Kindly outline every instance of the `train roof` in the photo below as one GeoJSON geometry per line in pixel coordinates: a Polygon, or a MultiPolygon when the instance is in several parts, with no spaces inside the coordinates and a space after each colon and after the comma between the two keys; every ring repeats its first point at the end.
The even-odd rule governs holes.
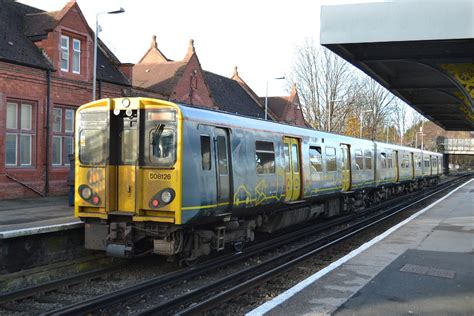
{"type": "Polygon", "coordinates": [[[260,131],[266,131],[279,133],[291,136],[295,136],[299,137],[304,136],[316,138],[334,139],[336,136],[338,141],[344,142],[344,141],[352,143],[355,141],[359,144],[364,145],[376,144],[379,146],[402,150],[421,151],[420,149],[375,141],[347,136],[335,133],[331,133],[309,128],[292,126],[284,123],[273,122],[251,117],[211,109],[178,104],[182,112],[183,118],[207,124],[215,124],[228,127],[232,127],[252,129],[260,131]]]}

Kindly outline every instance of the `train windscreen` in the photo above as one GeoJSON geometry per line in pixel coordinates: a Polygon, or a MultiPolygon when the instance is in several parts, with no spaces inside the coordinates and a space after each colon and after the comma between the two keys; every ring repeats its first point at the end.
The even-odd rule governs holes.
{"type": "Polygon", "coordinates": [[[145,144],[144,149],[145,165],[150,165],[158,167],[172,167],[176,161],[176,149],[177,145],[176,128],[176,113],[173,111],[162,111],[151,110],[147,111],[145,133],[145,144]]]}
{"type": "Polygon", "coordinates": [[[106,160],[108,151],[106,145],[107,137],[106,133],[107,127],[107,117],[106,113],[98,112],[80,112],[79,135],[79,158],[81,163],[87,165],[104,165],[106,160]]]}

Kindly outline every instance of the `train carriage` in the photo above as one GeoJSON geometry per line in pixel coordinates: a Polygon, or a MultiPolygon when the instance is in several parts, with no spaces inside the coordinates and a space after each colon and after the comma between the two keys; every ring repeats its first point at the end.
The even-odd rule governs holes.
{"type": "Polygon", "coordinates": [[[386,144],[260,120],[148,98],[103,99],[84,105],[78,110],[76,126],[76,182],[75,215],[85,221],[86,248],[104,250],[114,256],[132,256],[148,252],[191,260],[210,253],[212,249],[220,251],[230,244],[238,248],[245,242],[254,240],[255,232],[271,232],[290,225],[323,216],[327,217],[359,210],[388,196],[421,187],[438,178],[441,155],[405,147],[386,144]]]}

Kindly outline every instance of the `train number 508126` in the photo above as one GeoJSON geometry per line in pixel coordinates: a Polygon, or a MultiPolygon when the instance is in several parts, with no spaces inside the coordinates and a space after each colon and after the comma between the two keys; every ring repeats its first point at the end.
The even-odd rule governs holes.
{"type": "Polygon", "coordinates": [[[156,173],[150,172],[149,175],[149,179],[152,180],[171,180],[171,174],[166,174],[156,173]]]}

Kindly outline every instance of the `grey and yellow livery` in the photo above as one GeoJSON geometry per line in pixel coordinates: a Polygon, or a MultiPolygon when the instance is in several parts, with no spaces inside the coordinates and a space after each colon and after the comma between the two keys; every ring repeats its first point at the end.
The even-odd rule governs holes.
{"type": "Polygon", "coordinates": [[[389,196],[418,189],[435,182],[441,174],[442,156],[436,153],[327,133],[148,98],[119,98],[101,100],[80,106],[76,118],[76,182],[75,215],[85,221],[85,244],[88,249],[106,250],[109,254],[117,256],[134,256],[150,252],[191,261],[214,250],[222,250],[229,245],[239,248],[246,242],[253,240],[255,232],[271,232],[296,223],[358,210],[389,196]]]}

